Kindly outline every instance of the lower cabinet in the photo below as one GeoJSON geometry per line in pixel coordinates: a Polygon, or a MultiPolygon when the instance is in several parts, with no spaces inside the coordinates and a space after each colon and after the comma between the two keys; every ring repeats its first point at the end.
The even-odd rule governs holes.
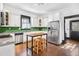
{"type": "Polygon", "coordinates": [[[9,43],[11,44],[5,44],[7,45],[0,46],[0,56],[15,56],[15,44],[13,43],[9,43]]]}
{"type": "Polygon", "coordinates": [[[15,33],[15,42],[16,44],[21,43],[23,43],[23,33],[15,33]]]}
{"type": "Polygon", "coordinates": [[[0,56],[15,56],[15,42],[11,35],[7,34],[3,34],[1,35],[0,36],[0,56]]]}

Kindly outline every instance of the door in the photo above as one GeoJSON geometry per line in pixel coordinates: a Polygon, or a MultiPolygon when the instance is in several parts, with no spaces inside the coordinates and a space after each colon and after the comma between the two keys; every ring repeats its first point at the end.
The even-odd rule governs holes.
{"type": "Polygon", "coordinates": [[[72,39],[79,40],[79,20],[74,20],[70,21],[70,38],[72,39]]]}

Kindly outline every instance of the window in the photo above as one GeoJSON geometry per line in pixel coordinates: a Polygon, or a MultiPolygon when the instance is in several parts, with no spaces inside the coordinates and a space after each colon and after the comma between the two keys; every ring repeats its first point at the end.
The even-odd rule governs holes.
{"type": "Polygon", "coordinates": [[[31,25],[30,17],[28,16],[21,15],[21,29],[30,29],[31,25]]]}

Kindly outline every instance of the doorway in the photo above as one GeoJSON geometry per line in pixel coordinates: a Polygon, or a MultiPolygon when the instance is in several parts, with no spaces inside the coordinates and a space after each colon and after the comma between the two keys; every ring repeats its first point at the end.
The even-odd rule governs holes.
{"type": "Polygon", "coordinates": [[[67,39],[73,39],[75,37],[72,37],[73,35],[78,34],[78,30],[79,26],[78,28],[79,20],[79,15],[70,15],[72,16],[68,16],[64,17],[64,37],[65,41],[67,39]]]}

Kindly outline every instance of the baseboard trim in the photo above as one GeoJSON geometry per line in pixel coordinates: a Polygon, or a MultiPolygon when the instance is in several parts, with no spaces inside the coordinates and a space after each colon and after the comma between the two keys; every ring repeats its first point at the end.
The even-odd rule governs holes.
{"type": "Polygon", "coordinates": [[[48,43],[58,46],[62,45],[61,44],[51,43],[53,42],[48,42],[48,43]]]}

